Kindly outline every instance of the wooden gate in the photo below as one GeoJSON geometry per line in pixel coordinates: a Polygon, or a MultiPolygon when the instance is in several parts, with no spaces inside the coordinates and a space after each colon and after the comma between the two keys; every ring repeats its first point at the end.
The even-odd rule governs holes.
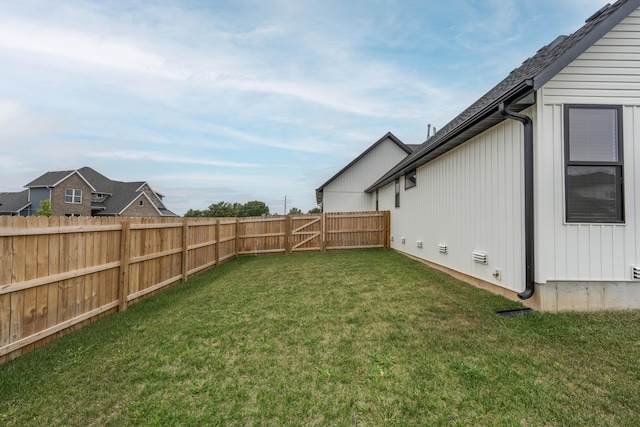
{"type": "Polygon", "coordinates": [[[322,250],[322,231],[323,223],[321,215],[314,216],[307,215],[303,216],[295,216],[291,217],[291,252],[314,251],[322,250]]]}

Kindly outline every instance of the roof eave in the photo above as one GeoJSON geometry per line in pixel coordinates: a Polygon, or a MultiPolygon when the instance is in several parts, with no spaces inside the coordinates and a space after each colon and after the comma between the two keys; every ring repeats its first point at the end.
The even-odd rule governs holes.
{"type": "Polygon", "coordinates": [[[322,192],[323,189],[356,163],[363,158],[370,152],[383,142],[387,138],[389,139],[409,155],[413,152],[409,147],[400,140],[391,132],[388,132],[368,148],[362,153],[343,168],[337,173],[328,180],[322,185],[316,189],[316,195],[318,192],[322,192]]]}
{"type": "Polygon", "coordinates": [[[413,169],[421,166],[496,125],[506,119],[499,114],[498,107],[502,102],[512,105],[512,110],[518,112],[535,104],[535,93],[532,80],[525,80],[507,92],[496,100],[449,132],[439,141],[435,141],[426,147],[406,164],[401,163],[364,191],[367,193],[371,193],[383,187],[413,169]]]}
{"type": "Polygon", "coordinates": [[[539,89],[590,47],[609,32],[625,18],[640,6],[640,0],[631,0],[621,6],[583,37],[578,42],[559,57],[549,66],[535,76],[533,87],[535,90],[539,89]]]}

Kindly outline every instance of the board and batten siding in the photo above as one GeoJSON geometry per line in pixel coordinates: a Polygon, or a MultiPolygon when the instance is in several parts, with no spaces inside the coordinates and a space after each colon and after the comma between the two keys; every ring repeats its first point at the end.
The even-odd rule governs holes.
{"type": "Polygon", "coordinates": [[[392,141],[388,139],[372,150],[328,184],[323,190],[323,212],[344,212],[367,211],[375,210],[375,194],[368,194],[363,191],[406,157],[407,153],[392,141]]]}
{"type": "Polygon", "coordinates": [[[521,292],[524,288],[524,270],[523,150],[523,138],[522,125],[518,122],[507,120],[458,147],[417,169],[417,186],[406,190],[401,178],[400,208],[394,208],[394,183],[389,184],[380,190],[380,209],[391,210],[391,222],[392,248],[515,292],[521,292]],[[487,253],[488,265],[476,264],[472,257],[473,250],[487,253]],[[448,254],[439,253],[439,243],[447,246],[448,254]],[[501,270],[501,281],[492,276],[497,269],[501,270]],[[417,241],[422,241],[422,248],[418,247],[417,241]]]}
{"type": "Polygon", "coordinates": [[[640,147],[640,12],[636,10],[577,58],[539,90],[537,108],[539,120],[536,125],[536,215],[536,282],[557,281],[631,281],[631,266],[640,264],[640,147]],[[623,106],[623,139],[625,224],[574,224],[565,222],[563,108],[564,104],[610,104],[623,106]]]}

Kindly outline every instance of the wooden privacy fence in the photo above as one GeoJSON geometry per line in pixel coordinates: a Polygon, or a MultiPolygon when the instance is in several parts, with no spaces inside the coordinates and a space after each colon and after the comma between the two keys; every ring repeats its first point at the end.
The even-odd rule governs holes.
{"type": "Polygon", "coordinates": [[[236,256],[349,249],[389,247],[389,211],[276,216],[243,218],[130,218],[102,217],[0,217],[0,364],[118,310],[124,310],[130,305],[167,287],[186,280],[191,276],[236,256]]]}

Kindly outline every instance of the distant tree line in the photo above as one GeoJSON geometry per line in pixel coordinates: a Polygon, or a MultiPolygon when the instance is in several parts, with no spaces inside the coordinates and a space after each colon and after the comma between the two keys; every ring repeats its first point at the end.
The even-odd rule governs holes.
{"type": "Polygon", "coordinates": [[[236,203],[230,203],[222,201],[221,202],[212,204],[205,210],[196,210],[190,209],[185,213],[185,217],[241,217],[262,216],[269,215],[269,207],[264,202],[258,201],[251,201],[244,204],[236,203]]]}
{"type": "MultiPolygon", "coordinates": [[[[236,203],[230,203],[223,201],[209,205],[206,210],[196,210],[190,209],[185,213],[184,217],[242,217],[263,216],[270,215],[269,207],[263,201],[251,201],[244,204],[236,203]]],[[[293,207],[289,210],[289,214],[302,214],[302,211],[297,208],[293,207]]],[[[308,213],[320,213],[321,209],[317,207],[310,210],[308,213]]]]}

